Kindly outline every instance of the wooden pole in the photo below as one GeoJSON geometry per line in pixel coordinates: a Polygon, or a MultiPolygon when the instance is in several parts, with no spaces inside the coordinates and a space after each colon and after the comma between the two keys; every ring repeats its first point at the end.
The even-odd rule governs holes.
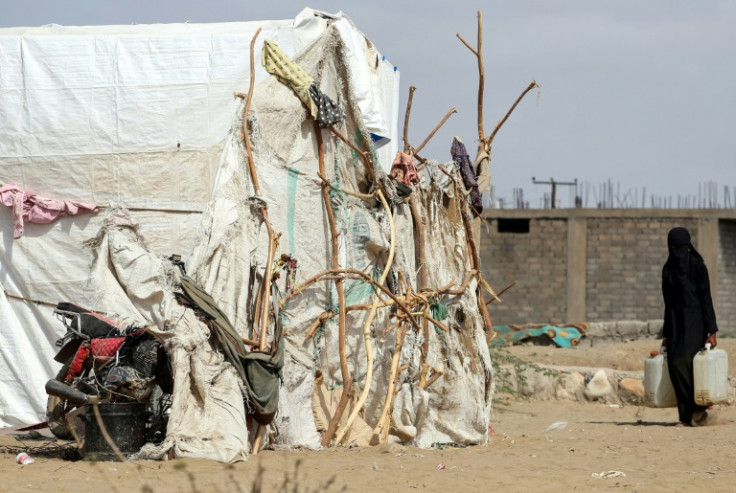
{"type": "Polygon", "coordinates": [[[265,426],[259,423],[257,425],[256,435],[253,442],[252,446],[251,455],[257,455],[261,446],[263,435],[265,430],[265,426]]]}
{"type": "MultiPolygon", "coordinates": [[[[339,352],[341,375],[343,382],[341,396],[337,407],[322,439],[322,445],[327,447],[330,443],[346,407],[349,402],[352,388],[352,378],[347,364],[346,347],[346,309],[343,279],[339,276],[334,280],[338,298],[339,352]]],[[[334,213],[330,199],[327,182],[323,179],[321,190],[331,232],[331,264],[333,270],[339,270],[338,251],[338,233],[334,213]]],[[[318,145],[319,165],[320,176],[326,177],[324,143],[321,129],[315,120],[313,123],[318,145]]]]}
{"type": "Polygon", "coordinates": [[[390,426],[391,414],[393,407],[395,395],[395,390],[400,372],[399,365],[402,347],[407,329],[406,324],[401,324],[401,327],[397,331],[395,344],[389,374],[389,383],[387,392],[382,411],[376,426],[373,430],[372,442],[385,443],[387,439],[390,426]]]}
{"type": "Polygon", "coordinates": [[[428,283],[427,278],[427,264],[425,246],[425,228],[423,219],[419,214],[415,200],[415,194],[411,194],[408,201],[413,222],[416,228],[417,236],[416,240],[417,248],[417,253],[419,262],[418,277],[418,289],[421,290],[427,287],[428,283]]]}
{"type": "MultiPolygon", "coordinates": [[[[271,272],[276,245],[276,235],[269,221],[267,207],[261,207],[260,211],[267,229],[269,246],[268,250],[267,261],[259,294],[262,303],[257,309],[260,314],[260,321],[259,350],[264,351],[267,346],[267,332],[269,319],[271,272]]],[[[252,100],[255,77],[254,46],[261,29],[260,27],[254,35],[250,44],[250,80],[243,117],[243,138],[247,153],[247,160],[250,176],[256,196],[260,196],[260,186],[253,157],[252,149],[247,126],[248,115],[252,100]]]]}
{"type": "MultiPolygon", "coordinates": [[[[339,432],[336,438],[336,443],[340,443],[343,438],[350,428],[355,419],[365,403],[369,392],[372,379],[373,367],[373,353],[371,339],[370,327],[375,315],[380,299],[377,293],[374,298],[373,306],[364,324],[363,330],[364,342],[366,347],[367,369],[364,386],[358,401],[353,408],[344,426],[339,432]]],[[[390,208],[382,192],[378,189],[377,194],[386,212],[390,228],[390,245],[389,254],[382,274],[378,284],[383,285],[393,262],[395,251],[395,227],[390,208]]]]}

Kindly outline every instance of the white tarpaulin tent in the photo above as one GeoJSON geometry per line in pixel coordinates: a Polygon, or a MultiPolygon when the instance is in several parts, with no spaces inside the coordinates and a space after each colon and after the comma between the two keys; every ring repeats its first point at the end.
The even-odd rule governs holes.
{"type": "MultiPolygon", "coordinates": [[[[124,204],[145,229],[147,241],[160,253],[190,253],[202,211],[211,194],[216,168],[238,103],[232,93],[247,90],[249,81],[249,44],[257,28],[262,28],[257,48],[267,39],[274,40],[290,56],[303,50],[323,34],[329,22],[339,25],[354,53],[349,61],[355,72],[365,72],[367,52],[362,35],[345,16],[322,16],[307,8],[293,20],[231,23],[72,27],[49,25],[37,28],[0,28],[0,184],[14,184],[27,191],[48,197],[106,204],[112,201],[124,204]]],[[[26,226],[25,236],[13,241],[12,210],[0,206],[0,282],[3,288],[0,294],[0,426],[28,424],[41,420],[45,405],[44,383],[55,371],[53,343],[64,329],[51,315],[52,309],[17,299],[22,298],[55,302],[68,299],[87,306],[97,301],[89,286],[89,256],[79,245],[98,231],[101,217],[85,215],[61,219],[57,223],[26,226]]],[[[376,72],[360,75],[360,106],[371,132],[384,139],[382,163],[389,163],[395,151],[399,74],[390,63],[381,59],[376,72]]],[[[269,76],[257,63],[256,82],[269,76]]]]}
{"type": "MultiPolygon", "coordinates": [[[[306,8],[294,21],[231,24],[17,29],[0,30],[0,181],[45,196],[104,204],[115,202],[125,207],[27,227],[23,237],[13,240],[13,215],[4,207],[0,213],[2,316],[0,419],[4,425],[29,424],[42,418],[45,400],[43,384],[53,373],[53,341],[60,333],[48,306],[32,302],[68,300],[142,322],[163,340],[174,364],[175,391],[168,437],[160,447],[145,451],[147,457],[174,455],[234,460],[247,454],[243,410],[232,368],[212,351],[205,331],[173,301],[171,272],[160,260],[172,252],[184,253],[192,276],[213,295],[242,337],[250,335],[247,321],[248,277],[252,267],[264,271],[267,244],[257,204],[266,204],[273,229],[280,234],[279,251],[299,260],[296,284],[331,267],[330,229],[318,174],[322,163],[339,234],[339,264],[377,279],[388,275],[391,290],[425,309],[424,327],[400,332],[394,308],[378,309],[372,324],[360,309],[348,314],[345,345],[354,392],[347,412],[354,427],[337,430],[341,443],[367,443],[381,431],[378,425],[388,411],[392,439],[428,446],[436,442],[481,443],[487,435],[491,398],[491,365],[471,267],[466,202],[453,165],[428,162],[421,171],[422,181],[413,191],[413,212],[385,177],[397,146],[398,74],[344,15],[324,15],[306,8]],[[318,130],[291,89],[263,71],[259,56],[265,39],[274,42],[318,82],[319,89],[343,107],[348,117],[338,129],[372,158],[376,182],[357,152],[326,130],[318,130]],[[249,43],[258,27],[255,86],[247,125],[261,189],[258,199],[247,170],[243,133],[243,106],[231,96],[249,87],[249,43]],[[416,252],[420,242],[431,253],[424,265],[419,265],[416,252]],[[379,182],[391,205],[383,208],[374,191],[379,182]],[[93,266],[82,243],[93,237],[93,266]],[[416,294],[421,268],[428,290],[416,294]],[[418,215],[426,230],[416,234],[418,215]]],[[[273,444],[316,447],[333,408],[319,404],[333,400],[342,386],[337,320],[328,316],[316,331],[315,319],[338,308],[333,284],[324,282],[296,294],[283,308],[286,351],[278,414],[265,439],[273,444]]],[[[370,283],[345,277],[346,304],[371,304],[375,294],[370,283]]]]}

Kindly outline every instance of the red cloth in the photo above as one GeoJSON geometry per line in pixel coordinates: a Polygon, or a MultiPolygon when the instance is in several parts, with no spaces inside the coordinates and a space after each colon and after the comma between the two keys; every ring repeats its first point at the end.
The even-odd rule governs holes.
{"type": "Polygon", "coordinates": [[[63,216],[70,216],[86,212],[97,212],[98,208],[96,204],[84,203],[45,198],[24,191],[14,185],[5,185],[0,190],[0,202],[13,209],[14,229],[14,238],[18,240],[24,233],[24,221],[41,224],[50,223],[63,216]]]}
{"type": "Polygon", "coordinates": [[[419,183],[420,180],[417,167],[414,161],[413,157],[401,151],[400,150],[397,154],[392,166],[390,176],[394,178],[400,178],[403,183],[413,185],[419,183]]]}

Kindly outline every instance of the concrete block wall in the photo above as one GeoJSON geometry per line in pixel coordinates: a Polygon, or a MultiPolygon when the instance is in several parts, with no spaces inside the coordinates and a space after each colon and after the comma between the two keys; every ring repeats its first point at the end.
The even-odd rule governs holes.
{"type": "Polygon", "coordinates": [[[497,292],[516,279],[518,284],[502,296],[503,302],[489,305],[493,325],[540,323],[590,323],[627,320],[661,320],[663,313],[661,289],[661,270],[667,258],[666,234],[674,226],[684,226],[690,230],[694,244],[704,258],[710,273],[712,289],[720,330],[723,335],[736,335],[736,210],[619,209],[615,210],[592,209],[516,210],[491,210],[486,213],[486,226],[481,228],[479,248],[484,276],[497,292]],[[510,219],[518,223],[529,222],[529,232],[503,233],[498,230],[499,221],[510,219]]]}
{"type": "Polygon", "coordinates": [[[566,319],[566,300],[567,278],[566,270],[567,248],[566,236],[567,224],[565,220],[529,220],[529,233],[498,233],[498,220],[491,219],[482,229],[480,247],[481,264],[486,278],[497,293],[515,280],[519,283],[502,296],[502,303],[494,302],[488,306],[493,325],[523,323],[558,323],[566,319]]]}
{"type": "Polygon", "coordinates": [[[728,220],[721,220],[719,225],[718,278],[717,293],[713,295],[717,302],[717,314],[719,330],[724,333],[736,333],[736,221],[728,220]]]}
{"type": "Polygon", "coordinates": [[[641,218],[588,218],[587,225],[586,321],[626,320],[646,320],[663,318],[663,304],[661,290],[661,272],[668,255],[666,240],[667,233],[672,227],[683,226],[689,229],[693,237],[697,237],[697,220],[641,218]]]}

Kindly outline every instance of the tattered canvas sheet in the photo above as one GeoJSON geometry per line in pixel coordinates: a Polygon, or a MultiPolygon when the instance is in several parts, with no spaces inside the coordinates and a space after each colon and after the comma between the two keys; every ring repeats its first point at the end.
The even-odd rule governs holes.
{"type": "MultiPolygon", "coordinates": [[[[429,447],[436,442],[453,442],[467,444],[485,443],[490,421],[492,390],[492,366],[475,292],[477,282],[473,278],[462,295],[444,295],[440,301],[447,307],[448,317],[444,322],[451,329],[446,333],[430,324],[427,335],[408,332],[399,364],[409,364],[408,372],[398,393],[393,411],[394,437],[400,441],[412,442],[421,447],[429,447]],[[415,383],[421,379],[420,349],[423,344],[427,349],[426,362],[433,372],[441,372],[441,376],[425,390],[415,383]]],[[[429,162],[423,169],[423,184],[416,186],[413,194],[419,216],[426,220],[425,247],[427,253],[427,265],[418,267],[414,279],[415,283],[420,269],[425,268],[429,287],[437,287],[452,283],[459,286],[471,268],[466,235],[460,210],[467,207],[464,197],[458,198],[456,189],[438,167],[446,165],[429,162]]],[[[402,253],[397,255],[397,262],[394,268],[411,272],[414,245],[407,242],[399,242],[402,253]]],[[[451,175],[458,176],[453,168],[449,166],[445,168],[451,175]]]]}
{"type": "MultiPolygon", "coordinates": [[[[230,131],[216,179],[217,186],[203,222],[201,238],[189,261],[191,272],[213,295],[243,337],[254,339],[246,307],[264,272],[267,252],[267,235],[253,207],[242,207],[237,204],[262,200],[267,205],[269,218],[280,238],[278,255],[285,252],[298,260],[297,283],[331,267],[329,229],[321,191],[314,123],[306,118],[306,111],[290,89],[272,78],[258,85],[254,91],[250,133],[261,193],[258,199],[249,175],[243,141],[242,105],[230,131]],[[250,283],[252,266],[259,276],[255,284],[250,283]]],[[[337,298],[331,283],[321,282],[285,304],[283,317],[287,350],[279,412],[275,422],[279,435],[273,438],[277,443],[293,446],[318,447],[320,439],[314,423],[311,397],[314,391],[314,371],[321,367],[331,386],[340,383],[336,321],[330,321],[326,331],[308,340],[304,333],[313,320],[327,310],[336,310],[337,298]]],[[[388,244],[382,227],[360,199],[336,196],[340,238],[340,265],[349,265],[369,273],[379,269],[388,244]]],[[[340,40],[333,31],[326,35],[295,60],[308,72],[314,72],[322,59],[320,90],[347,108],[349,134],[367,135],[350,100],[349,84],[340,56],[340,40]]],[[[365,187],[366,178],[362,163],[345,144],[336,144],[325,131],[326,176],[329,181],[353,190],[365,187]]],[[[365,313],[349,316],[349,326],[357,328],[348,335],[347,352],[357,377],[365,373],[365,351],[359,324],[365,313]]],[[[346,283],[348,300],[353,303],[369,300],[372,292],[368,284],[350,281],[346,283]]]]}
{"type": "Polygon", "coordinates": [[[88,245],[93,251],[92,279],[97,292],[106,309],[122,319],[143,325],[161,340],[170,358],[175,382],[166,440],[158,446],[147,445],[138,455],[142,458],[166,458],[171,450],[174,457],[208,458],[228,462],[244,458],[248,450],[247,432],[240,380],[234,368],[212,344],[209,329],[192,310],[183,308],[176,300],[173,293],[178,283],[178,271],[170,262],[148,249],[138,226],[124,209],[113,209],[106,214],[105,222],[99,233],[88,245]]]}
{"type": "MultiPolygon", "coordinates": [[[[395,435],[425,446],[437,441],[480,443],[485,440],[490,413],[490,360],[474,292],[474,280],[463,295],[444,300],[451,315],[464,322],[452,324],[449,334],[413,334],[403,347],[401,363],[411,365],[402,379],[411,383],[399,393],[394,409],[395,435]],[[425,341],[428,348],[427,364],[444,375],[424,391],[417,387],[420,372],[419,355],[425,341]]],[[[262,199],[268,207],[269,219],[280,236],[279,251],[298,259],[297,284],[331,267],[330,228],[322,196],[315,125],[307,118],[305,109],[290,89],[271,77],[256,87],[248,126],[262,199]]],[[[243,138],[242,106],[234,121],[216,179],[217,187],[203,227],[204,235],[191,259],[191,270],[212,292],[243,337],[254,338],[245,313],[239,312],[253,265],[263,273],[267,246],[264,226],[257,227],[243,215],[253,215],[254,210],[234,205],[256,194],[247,170],[243,138]]],[[[315,372],[321,373],[326,390],[339,395],[342,389],[337,316],[328,320],[309,338],[306,333],[313,321],[326,311],[337,312],[338,301],[333,282],[319,282],[288,301],[283,314],[287,350],[279,410],[275,423],[278,434],[271,437],[272,443],[289,446],[319,447],[320,438],[310,398],[315,392],[315,372]]],[[[326,180],[333,185],[330,194],[339,233],[339,266],[358,269],[378,279],[385,264],[390,246],[387,215],[376,201],[345,195],[341,190],[368,192],[370,181],[360,157],[327,131],[323,131],[326,180]]],[[[464,203],[455,198],[453,186],[433,164],[424,187],[417,190],[419,213],[427,222],[426,248],[431,252],[430,264],[426,266],[431,287],[461,282],[470,268],[466,238],[460,213],[464,203]]],[[[351,78],[340,61],[344,53],[339,37],[329,32],[294,60],[309,74],[319,73],[320,90],[344,107],[349,118],[338,130],[362,148],[369,146],[366,130],[353,103],[351,78]]],[[[374,369],[362,419],[371,427],[375,426],[386,398],[389,367],[396,335],[389,331],[389,309],[380,309],[370,329],[374,369]]],[[[362,327],[368,311],[354,311],[347,317],[346,352],[355,398],[367,384],[366,347],[362,327]]],[[[415,240],[408,205],[396,204],[393,215],[396,226],[394,271],[401,269],[416,289],[415,240]]],[[[348,280],[346,284],[346,305],[371,303],[374,291],[367,282],[348,280]]]]}
{"type": "MultiPolygon", "coordinates": [[[[0,181],[43,196],[106,205],[111,202],[123,203],[144,227],[147,241],[155,252],[187,254],[193,247],[194,232],[211,193],[219,160],[238,101],[233,98],[234,91],[246,91],[249,80],[249,46],[256,29],[263,28],[255,46],[258,54],[265,38],[276,42],[288,55],[297,55],[319,38],[331,23],[343,26],[356,40],[357,49],[367,53],[369,44],[345,15],[324,15],[306,7],[293,19],[271,21],[105,26],[58,26],[0,28],[0,129],[0,181]]],[[[50,225],[26,225],[25,237],[12,241],[12,217],[7,208],[0,207],[0,284],[9,297],[2,316],[6,324],[0,328],[7,351],[0,354],[0,425],[30,425],[44,420],[46,396],[42,384],[57,372],[58,364],[52,360],[55,341],[64,331],[52,314],[53,306],[39,305],[18,298],[49,302],[72,301],[97,310],[107,310],[88,287],[89,259],[80,244],[96,234],[102,224],[101,216],[66,217],[50,225]],[[23,348],[23,359],[7,349],[23,348]]],[[[385,83],[362,96],[369,111],[398,112],[398,71],[372,48],[371,55],[379,62],[373,75],[385,83]]],[[[395,123],[377,130],[386,141],[396,142],[395,123]]],[[[259,65],[254,76],[259,83],[269,76],[259,65]]],[[[366,120],[377,121],[389,118],[372,113],[363,113],[366,120]]],[[[380,152],[391,152],[386,144],[380,152]]]]}

